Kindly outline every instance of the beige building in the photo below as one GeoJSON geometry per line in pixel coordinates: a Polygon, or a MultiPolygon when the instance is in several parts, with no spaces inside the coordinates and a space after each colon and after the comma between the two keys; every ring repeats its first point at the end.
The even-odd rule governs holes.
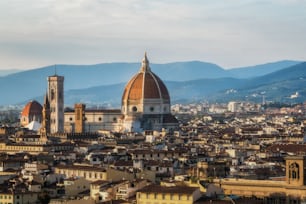
{"type": "Polygon", "coordinates": [[[65,132],[73,132],[77,133],[92,132],[97,132],[100,130],[111,130],[116,132],[120,132],[121,130],[122,119],[122,115],[120,110],[104,110],[84,109],[86,108],[85,104],[75,104],[75,109],[67,109],[65,112],[65,122],[64,126],[65,132]]]}
{"type": "Polygon", "coordinates": [[[50,146],[46,145],[38,145],[32,144],[34,145],[16,144],[8,144],[4,142],[0,142],[0,152],[14,153],[23,152],[27,152],[31,154],[35,154],[46,153],[50,151],[50,146]]]}
{"type": "Polygon", "coordinates": [[[107,180],[107,176],[106,171],[104,168],[95,167],[91,166],[81,166],[75,165],[71,166],[65,165],[59,165],[54,168],[55,173],[65,175],[66,178],[75,177],[82,177],[89,181],[103,180],[107,180]]]}
{"type": "Polygon", "coordinates": [[[53,151],[68,151],[73,149],[74,147],[74,145],[70,143],[52,144],[30,144],[16,143],[12,143],[0,142],[0,152],[12,153],[16,153],[25,152],[35,155],[40,154],[42,153],[47,154],[52,150],[53,151]]]}
{"type": "Polygon", "coordinates": [[[80,193],[84,192],[90,189],[90,181],[89,181],[82,177],[72,177],[65,179],[63,184],[65,191],[65,196],[76,196],[80,193]]]}
{"type": "Polygon", "coordinates": [[[23,204],[33,204],[37,203],[38,199],[38,194],[37,192],[21,191],[20,192],[16,191],[17,192],[13,191],[8,190],[4,191],[0,191],[0,203],[5,204],[10,204],[8,203],[14,204],[18,204],[16,203],[23,204]]]}
{"type": "Polygon", "coordinates": [[[135,175],[131,172],[123,170],[119,170],[111,168],[107,168],[107,169],[99,167],[80,165],[75,165],[71,166],[67,165],[59,165],[54,168],[55,173],[63,175],[67,178],[74,177],[82,177],[89,181],[95,181],[99,180],[110,181],[116,181],[127,180],[132,181],[136,178],[135,177],[139,178],[143,177],[147,179],[154,178],[155,178],[155,174],[151,176],[150,172],[143,174],[149,174],[147,175],[142,175],[142,173],[138,173],[135,175]]]}
{"type": "Polygon", "coordinates": [[[278,181],[268,180],[257,180],[235,179],[226,178],[224,179],[215,179],[214,181],[215,185],[223,189],[224,193],[228,195],[232,194],[240,196],[252,197],[253,196],[267,200],[267,199],[271,199],[271,202],[277,202],[298,203],[306,200],[306,156],[296,156],[292,157],[286,157],[286,175],[285,180],[278,181]]]}

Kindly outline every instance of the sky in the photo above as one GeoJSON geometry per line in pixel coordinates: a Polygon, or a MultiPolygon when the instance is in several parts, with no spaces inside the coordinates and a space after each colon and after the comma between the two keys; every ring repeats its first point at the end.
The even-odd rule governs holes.
{"type": "Polygon", "coordinates": [[[197,60],[214,63],[224,68],[241,67],[283,60],[297,60],[306,61],[306,0],[0,0],[0,69],[30,69],[57,64],[93,64],[115,62],[140,62],[146,50],[150,63],[162,63],[197,60]]]}

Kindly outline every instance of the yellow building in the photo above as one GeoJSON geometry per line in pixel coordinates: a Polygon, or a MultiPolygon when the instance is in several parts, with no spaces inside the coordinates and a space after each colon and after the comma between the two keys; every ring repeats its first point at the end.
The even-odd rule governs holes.
{"type": "Polygon", "coordinates": [[[32,144],[14,143],[10,143],[0,142],[0,152],[13,153],[26,152],[34,155],[41,154],[41,153],[46,154],[50,153],[51,149],[53,151],[68,151],[72,150],[74,146],[70,143],[52,144],[32,144]]]}
{"type": "Polygon", "coordinates": [[[38,193],[34,192],[24,191],[26,192],[16,192],[7,190],[5,191],[0,191],[0,203],[3,204],[18,204],[16,203],[23,204],[33,204],[37,203],[38,199],[38,193]]]}
{"type": "Polygon", "coordinates": [[[136,195],[137,204],[192,204],[201,197],[201,193],[199,189],[199,188],[194,187],[180,186],[174,186],[168,187],[156,185],[150,185],[138,191],[136,195]]]}
{"type": "Polygon", "coordinates": [[[82,177],[89,181],[95,181],[99,180],[110,181],[116,182],[115,181],[127,180],[132,181],[137,177],[140,178],[142,177],[147,179],[151,179],[155,178],[155,173],[153,176],[152,173],[148,171],[140,173],[135,174],[128,171],[114,169],[112,168],[107,168],[107,169],[99,167],[80,165],[59,165],[54,168],[55,173],[65,175],[66,178],[73,177],[82,177]]]}
{"type": "Polygon", "coordinates": [[[37,154],[44,153],[48,153],[50,149],[50,146],[44,145],[38,145],[33,144],[33,145],[18,144],[8,144],[4,142],[1,142],[0,145],[0,152],[14,153],[23,152],[27,152],[31,154],[37,154]]]}

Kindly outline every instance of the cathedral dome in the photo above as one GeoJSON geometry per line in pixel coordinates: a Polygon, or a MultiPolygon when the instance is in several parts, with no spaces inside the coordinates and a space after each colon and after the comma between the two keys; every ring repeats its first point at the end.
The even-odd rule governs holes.
{"type": "Polygon", "coordinates": [[[129,81],[125,87],[125,89],[122,98],[122,102],[135,101],[150,99],[156,99],[164,101],[170,101],[170,99],[168,91],[165,85],[162,81],[157,75],[152,72],[149,66],[149,62],[147,58],[146,54],[145,54],[140,71],[129,81]]]}
{"type": "Polygon", "coordinates": [[[122,98],[122,104],[123,124],[122,129],[125,131],[139,132],[145,130],[160,130],[163,128],[167,128],[171,129],[177,127],[177,121],[171,114],[170,98],[169,93],[165,85],[161,79],[155,74],[151,71],[148,60],[146,54],[143,59],[141,67],[139,71],[127,84],[123,93],[122,98]]]}
{"type": "Polygon", "coordinates": [[[27,117],[35,115],[41,115],[42,113],[42,108],[41,104],[34,100],[35,101],[29,101],[31,102],[27,103],[23,110],[21,114],[21,116],[27,117]]]}

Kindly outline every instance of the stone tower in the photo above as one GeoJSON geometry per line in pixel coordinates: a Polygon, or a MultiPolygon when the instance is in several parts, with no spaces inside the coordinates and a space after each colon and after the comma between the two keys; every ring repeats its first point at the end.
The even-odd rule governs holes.
{"type": "Polygon", "coordinates": [[[50,105],[50,133],[63,133],[64,131],[64,82],[64,78],[63,76],[59,76],[55,74],[56,75],[50,76],[48,78],[48,97],[50,105]]]}
{"type": "Polygon", "coordinates": [[[296,186],[304,186],[306,183],[306,156],[294,156],[290,157],[286,157],[286,180],[288,184],[296,186]]]}
{"type": "Polygon", "coordinates": [[[85,104],[75,104],[75,133],[82,133],[84,132],[85,118],[85,104]]]}
{"type": "Polygon", "coordinates": [[[47,135],[50,134],[50,105],[48,97],[48,93],[47,92],[44,98],[44,102],[42,112],[42,123],[40,131],[41,139],[42,142],[47,142],[47,135]]]}

